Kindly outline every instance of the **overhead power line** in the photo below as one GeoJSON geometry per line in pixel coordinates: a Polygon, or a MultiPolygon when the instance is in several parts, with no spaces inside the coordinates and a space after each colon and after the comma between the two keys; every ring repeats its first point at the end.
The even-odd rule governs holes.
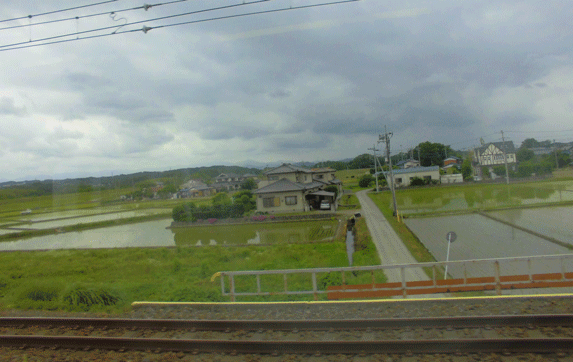
{"type": "Polygon", "coordinates": [[[29,19],[46,15],[56,14],[57,13],[70,11],[90,7],[97,6],[109,3],[111,3],[119,1],[120,0],[108,0],[106,1],[89,4],[73,7],[57,10],[31,15],[24,16],[8,19],[0,20],[0,23],[26,19],[29,19]]]}
{"type": "Polygon", "coordinates": [[[151,8],[160,6],[169,5],[177,3],[186,2],[190,0],[174,0],[166,2],[153,4],[143,4],[145,5],[130,8],[126,8],[118,10],[102,12],[95,13],[79,16],[65,18],[33,23],[29,24],[23,24],[5,27],[0,29],[0,31],[5,30],[27,27],[31,27],[36,26],[61,22],[83,19],[106,15],[121,13],[130,11],[143,10],[147,11],[151,8]]]}
{"type": "Polygon", "coordinates": [[[212,8],[202,9],[184,13],[170,15],[166,16],[127,23],[81,31],[43,38],[28,41],[2,45],[0,48],[18,49],[27,47],[28,46],[18,47],[20,45],[26,44],[32,46],[32,43],[42,43],[35,46],[44,45],[57,43],[74,40],[79,40],[77,39],[69,39],[64,41],[48,42],[51,40],[64,38],[74,36],[78,36],[81,34],[87,34],[96,32],[100,32],[105,30],[116,29],[114,32],[107,34],[102,34],[80,38],[79,39],[86,39],[123,33],[139,31],[144,31],[145,34],[149,29],[146,26],[141,29],[135,29],[127,31],[118,31],[120,28],[143,23],[156,21],[208,12],[255,4],[271,1],[272,0],[255,0],[257,1],[239,3],[212,8]]]}
{"type": "Polygon", "coordinates": [[[200,13],[259,3],[270,1],[271,0],[258,0],[258,1],[228,5],[216,8],[205,9],[191,12],[150,19],[117,25],[61,35],[25,42],[16,43],[0,46],[0,52],[5,51],[28,48],[61,43],[104,37],[121,34],[137,32],[141,31],[145,33],[151,30],[156,29],[192,24],[257,15],[318,7],[354,2],[359,0],[344,0],[300,6],[283,8],[223,16],[162,25],[151,27],[143,26],[142,28],[119,31],[122,27],[172,18],[200,13]],[[80,34],[86,34],[111,29],[117,29],[110,33],[79,37],[80,34]],[[76,38],[68,39],[60,39],[71,36],[77,36],[76,38]]]}

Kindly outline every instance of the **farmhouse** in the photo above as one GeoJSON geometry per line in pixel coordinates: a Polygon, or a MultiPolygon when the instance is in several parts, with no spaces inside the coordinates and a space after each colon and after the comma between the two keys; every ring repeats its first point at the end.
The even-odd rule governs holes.
{"type": "Polygon", "coordinates": [[[504,165],[505,162],[504,157],[504,149],[508,165],[511,164],[515,165],[516,161],[516,151],[512,141],[507,141],[505,142],[496,142],[485,144],[478,148],[474,149],[474,159],[479,166],[489,166],[504,165]]]}
{"type": "Polygon", "coordinates": [[[180,186],[180,188],[177,194],[177,198],[203,197],[209,196],[215,194],[215,188],[210,187],[200,181],[196,180],[191,180],[180,186]]]}
{"type": "MultiPolygon", "coordinates": [[[[432,181],[434,180],[439,182],[440,178],[439,166],[435,166],[425,167],[419,166],[421,167],[414,167],[405,169],[401,169],[393,170],[393,174],[395,182],[395,185],[399,187],[404,186],[409,186],[413,178],[417,177],[428,181],[432,181]]],[[[385,170],[384,174],[387,180],[388,180],[390,172],[385,170]]]]}
{"type": "Polygon", "coordinates": [[[249,178],[255,179],[258,176],[250,174],[240,175],[232,173],[222,173],[215,177],[215,182],[212,186],[218,191],[216,192],[223,191],[230,191],[239,190],[243,182],[249,178]]]}
{"type": "Polygon", "coordinates": [[[256,196],[257,210],[263,212],[302,212],[320,208],[321,202],[326,201],[331,209],[335,209],[336,205],[335,194],[334,192],[323,191],[328,185],[335,185],[338,189],[338,194],[341,195],[341,181],[335,178],[335,170],[331,168],[326,168],[310,169],[294,166],[290,164],[283,164],[264,173],[268,180],[259,183],[259,189],[253,192],[256,196]]]}

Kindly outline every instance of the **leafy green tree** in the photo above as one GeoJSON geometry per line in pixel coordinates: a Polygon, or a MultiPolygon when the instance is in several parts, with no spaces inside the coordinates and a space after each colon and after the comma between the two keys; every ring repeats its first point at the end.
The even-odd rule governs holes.
{"type": "Polygon", "coordinates": [[[164,187],[159,191],[158,192],[158,196],[163,199],[166,198],[170,197],[173,194],[177,192],[177,188],[174,185],[170,184],[164,187]]]}
{"type": "Polygon", "coordinates": [[[533,148],[540,147],[540,143],[534,138],[528,138],[523,141],[520,147],[521,149],[526,148],[533,148]]]}
{"type": "Polygon", "coordinates": [[[441,166],[443,165],[443,161],[446,157],[446,155],[453,155],[454,151],[448,146],[444,145],[440,143],[432,143],[428,141],[419,144],[417,147],[420,151],[420,162],[421,166],[429,166],[436,165],[441,166]]]}
{"type": "MultiPolygon", "coordinates": [[[[561,168],[569,165],[572,161],[571,156],[561,151],[557,151],[557,153],[558,167],[561,168]]],[[[555,156],[555,153],[553,153],[553,156],[555,156]]]]}
{"type": "Polygon", "coordinates": [[[247,178],[241,185],[241,189],[246,190],[252,190],[257,188],[257,184],[253,178],[247,178]]]}
{"type": "Polygon", "coordinates": [[[349,168],[354,169],[358,169],[369,168],[373,166],[373,156],[370,154],[365,153],[358,156],[353,159],[349,164],[349,168]]]}
{"type": "Polygon", "coordinates": [[[182,204],[175,206],[172,212],[172,216],[174,221],[192,221],[192,222],[196,221],[195,213],[197,209],[196,205],[191,202],[182,204]]]}
{"type": "Polygon", "coordinates": [[[249,190],[243,190],[238,192],[233,195],[234,203],[242,205],[244,207],[244,211],[247,212],[256,209],[256,200],[254,194],[249,190]]]}
{"type": "Polygon", "coordinates": [[[220,192],[215,195],[211,201],[213,205],[227,205],[232,203],[231,199],[227,193],[225,192],[220,192]]]}
{"type": "Polygon", "coordinates": [[[374,177],[372,175],[368,174],[365,175],[363,175],[359,180],[359,184],[358,182],[359,187],[364,188],[365,188],[369,187],[372,182],[374,181],[374,177]]]}
{"type": "Polygon", "coordinates": [[[524,161],[519,164],[517,168],[517,172],[519,177],[529,177],[534,172],[535,168],[535,167],[532,161],[524,161]]]}
{"type": "Polygon", "coordinates": [[[516,153],[516,158],[518,162],[522,162],[532,160],[535,156],[534,152],[532,150],[525,148],[521,147],[516,153]]]}

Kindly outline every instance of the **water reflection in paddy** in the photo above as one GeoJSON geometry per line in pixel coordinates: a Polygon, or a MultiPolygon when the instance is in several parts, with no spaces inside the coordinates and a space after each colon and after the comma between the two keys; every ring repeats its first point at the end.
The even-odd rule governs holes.
{"type": "Polygon", "coordinates": [[[573,184],[569,181],[561,183],[545,183],[540,187],[523,186],[519,184],[511,185],[488,185],[484,187],[474,188],[465,187],[442,189],[411,189],[404,192],[397,192],[397,201],[398,207],[404,214],[424,212],[445,211],[463,210],[477,208],[492,208],[509,206],[532,205],[543,203],[573,202],[573,184]]]}
{"type": "MultiPolygon", "coordinates": [[[[75,217],[64,219],[24,224],[17,227],[23,227],[31,229],[43,229],[56,228],[83,223],[89,223],[113,220],[149,215],[157,214],[159,210],[138,210],[134,211],[128,211],[112,213],[81,217],[75,217]]],[[[170,210],[161,210],[161,212],[168,213],[170,210]]]]}
{"type": "Polygon", "coordinates": [[[271,223],[253,224],[231,225],[217,225],[216,227],[204,226],[200,226],[185,228],[177,228],[173,229],[177,245],[201,246],[214,245],[248,245],[286,243],[300,243],[312,241],[325,241],[332,240],[336,231],[338,225],[338,221],[315,221],[313,222],[271,223]]]}
{"type": "MultiPolygon", "coordinates": [[[[477,214],[430,218],[412,218],[404,220],[406,224],[435,257],[438,261],[445,261],[447,250],[446,234],[450,231],[454,231],[457,235],[457,239],[451,246],[449,261],[464,260],[560,254],[569,254],[573,251],[536,236],[477,214]]],[[[502,269],[502,274],[520,274],[528,272],[524,265],[504,265],[502,269]]],[[[537,270],[545,272],[559,272],[559,265],[554,265],[550,262],[543,265],[534,266],[537,270]]],[[[492,275],[494,269],[482,270],[477,266],[469,270],[470,276],[477,276],[492,275]]],[[[453,267],[448,270],[450,274],[456,277],[463,277],[463,270],[459,267],[453,267]]]]}
{"type": "Polygon", "coordinates": [[[0,242],[0,250],[5,251],[40,250],[63,249],[106,248],[145,247],[175,246],[174,238],[172,232],[165,228],[171,224],[171,219],[158,220],[140,223],[74,232],[43,236],[11,242],[0,242]]]}
{"type": "Polygon", "coordinates": [[[565,207],[553,207],[529,209],[517,209],[492,212],[487,213],[494,217],[519,226],[568,243],[573,244],[573,207],[569,206],[565,207]]]}

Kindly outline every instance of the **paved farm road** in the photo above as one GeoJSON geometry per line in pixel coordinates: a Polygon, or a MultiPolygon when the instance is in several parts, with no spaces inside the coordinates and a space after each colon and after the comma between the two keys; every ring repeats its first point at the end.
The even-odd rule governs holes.
{"type": "MultiPolygon", "coordinates": [[[[381,212],[371,199],[367,195],[365,190],[356,193],[362,209],[362,214],[365,219],[373,241],[374,242],[383,265],[417,263],[398,236],[389,224],[381,212]]],[[[421,268],[411,268],[406,270],[406,281],[423,280],[428,280],[428,277],[421,268]]],[[[401,281],[399,268],[394,270],[384,270],[389,282],[397,282],[401,281]]]]}

